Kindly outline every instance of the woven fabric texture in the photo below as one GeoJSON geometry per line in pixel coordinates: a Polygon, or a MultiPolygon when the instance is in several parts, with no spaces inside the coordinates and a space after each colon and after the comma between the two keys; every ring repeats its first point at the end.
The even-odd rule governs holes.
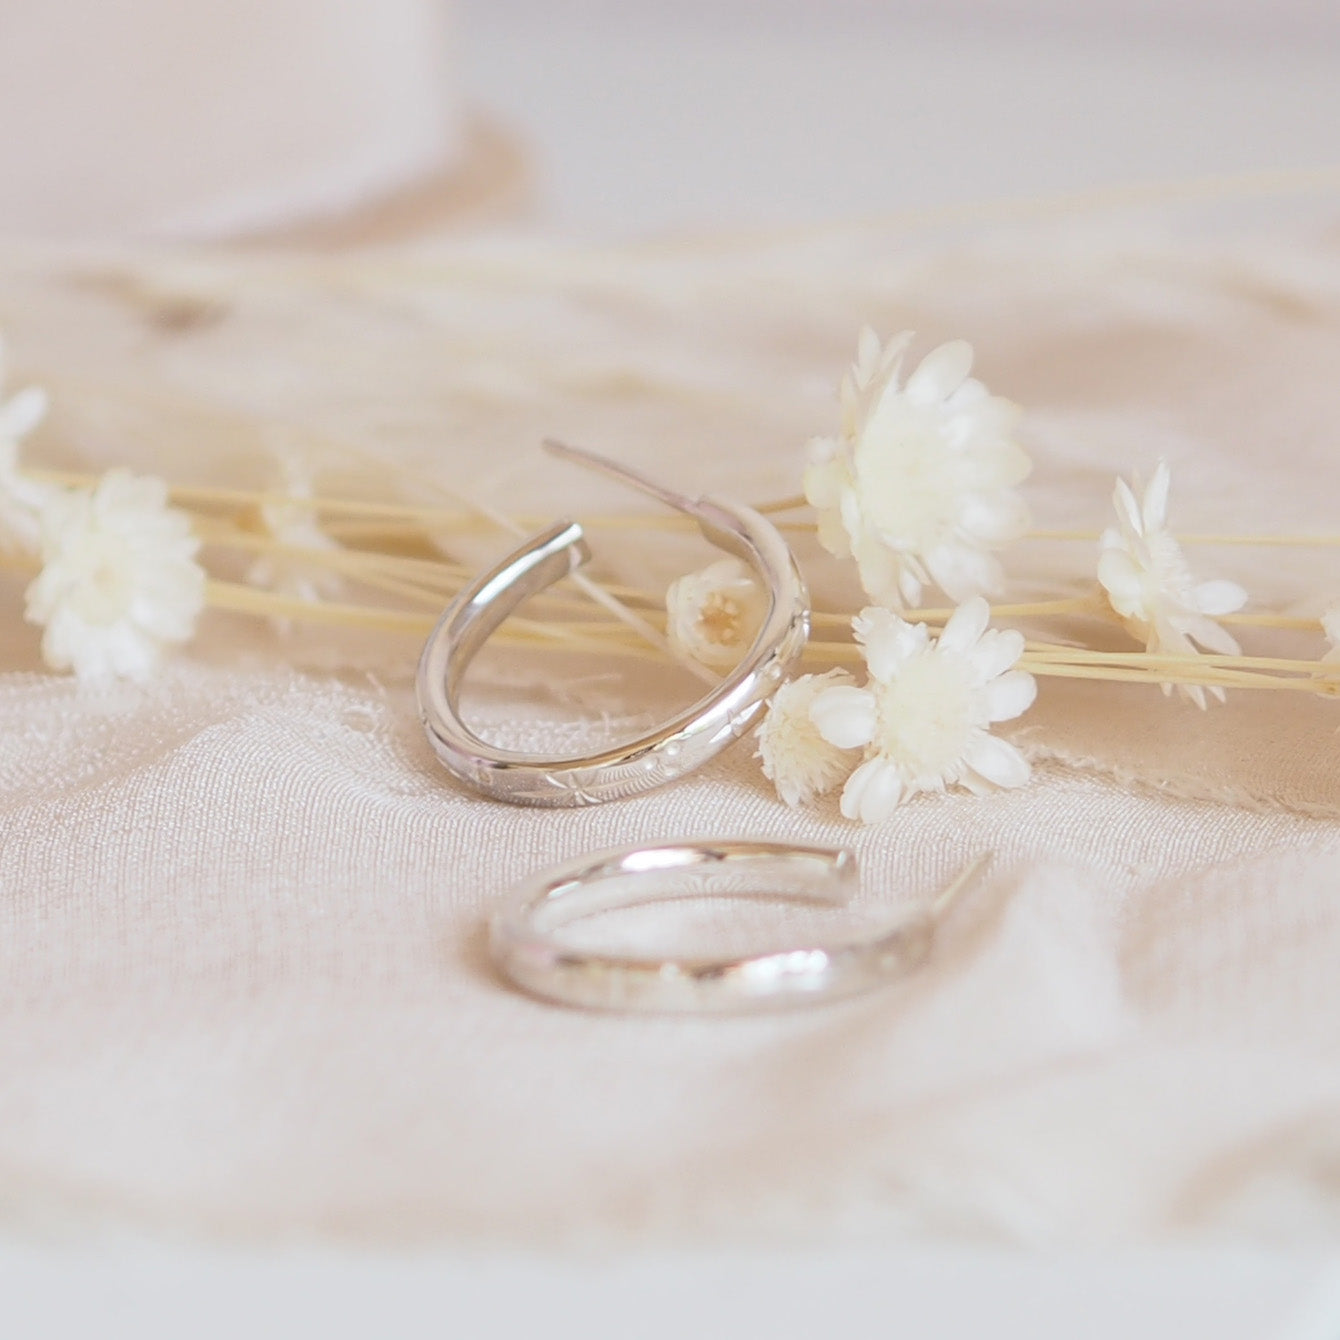
{"type": "MultiPolygon", "coordinates": [[[[198,642],[149,687],[94,691],[43,672],[13,574],[0,582],[0,1205],[24,1222],[94,1216],[225,1233],[523,1241],[949,1233],[1043,1242],[1232,1232],[1303,1239],[1334,1234],[1340,1204],[1340,947],[1337,707],[1303,694],[1242,692],[1207,712],[1135,686],[1051,681],[1011,734],[1037,763],[1031,787],[991,798],[923,797],[874,830],[841,821],[834,801],[792,812],[774,798],[744,743],[681,784],[633,801],[568,812],[511,810],[453,789],[437,769],[414,715],[412,639],[276,635],[257,620],[211,614],[198,642]],[[875,915],[932,893],[984,849],[996,854],[986,878],[944,924],[931,963],[899,986],[839,1005],[770,1017],[684,1021],[579,1014],[513,995],[489,971],[483,921],[506,888],[537,867],[610,844],[711,833],[854,845],[865,874],[859,911],[875,915]]],[[[938,247],[873,230],[596,254],[531,241],[314,262],[219,256],[10,258],[0,310],[20,371],[50,387],[56,410],[29,456],[54,465],[127,463],[175,478],[260,486],[279,445],[316,452],[330,491],[357,477],[412,497],[430,486],[536,518],[640,505],[534,452],[540,435],[569,436],[686,488],[757,500],[796,492],[804,440],[835,422],[834,388],[861,324],[973,340],[987,384],[1024,404],[1038,524],[1096,529],[1107,523],[1113,476],[1171,461],[1175,529],[1321,533],[1335,528],[1335,370],[1340,367],[1340,255],[1325,239],[1179,238],[1133,223],[1103,230],[1030,228],[938,247]]],[[[498,655],[472,709],[498,737],[557,753],[652,720],[693,690],[653,662],[548,664],[518,652],[498,655]]],[[[1268,607],[1316,611],[1340,581],[1327,550],[1197,548],[1194,564],[1241,581],[1268,607]]],[[[1091,584],[1094,545],[1027,541],[1009,559],[1021,597],[1091,584]]],[[[665,584],[702,552],[596,531],[597,572],[665,584]]],[[[857,602],[849,577],[803,541],[800,553],[823,600],[857,602]]],[[[510,537],[485,525],[453,546],[473,563],[510,548],[510,537]]],[[[698,934],[729,933],[739,910],[715,905],[696,912],[698,934]]],[[[1321,638],[1249,637],[1250,644],[1318,655],[1321,638]]]]}

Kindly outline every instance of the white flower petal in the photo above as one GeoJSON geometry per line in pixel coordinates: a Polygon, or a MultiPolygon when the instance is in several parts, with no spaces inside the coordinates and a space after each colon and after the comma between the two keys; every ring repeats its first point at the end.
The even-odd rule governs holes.
{"type": "Polygon", "coordinates": [[[1144,533],[1164,528],[1166,524],[1171,479],[1169,467],[1165,461],[1160,461],[1145,491],[1142,510],[1143,527],[1144,533]]]}
{"type": "Polygon", "coordinates": [[[1036,681],[1032,675],[1022,671],[1010,671],[994,679],[985,686],[984,691],[989,721],[994,723],[1014,719],[1021,715],[1033,705],[1037,691],[1036,681]]]}
{"type": "Polygon", "coordinates": [[[113,677],[143,682],[149,678],[159,662],[162,643],[126,622],[112,624],[107,630],[103,649],[106,665],[113,677]]]}
{"type": "Polygon", "coordinates": [[[902,594],[903,568],[896,553],[867,536],[862,536],[854,551],[862,587],[870,598],[886,606],[896,606],[902,594]]]}
{"type": "Polygon", "coordinates": [[[1114,506],[1121,524],[1133,535],[1141,536],[1145,533],[1140,507],[1131,488],[1124,479],[1118,478],[1115,485],[1113,497],[1114,506]]]}
{"type": "Polygon", "coordinates": [[[1322,629],[1333,649],[1340,645],[1340,604],[1336,604],[1327,608],[1320,617],[1322,629]]]}
{"type": "Polygon", "coordinates": [[[26,436],[41,423],[47,413],[48,401],[46,393],[38,388],[27,388],[18,392],[0,407],[0,437],[9,442],[16,442],[26,436]]]}
{"type": "MultiPolygon", "coordinates": [[[[1033,462],[1025,450],[1017,443],[1007,437],[998,436],[994,428],[988,429],[982,424],[980,414],[971,425],[974,437],[971,455],[961,462],[964,482],[968,487],[990,489],[1011,489],[1024,481],[1032,472],[1033,462]]],[[[992,397],[992,403],[1011,404],[996,397],[992,397]]]]}
{"type": "Polygon", "coordinates": [[[1014,746],[996,737],[983,733],[972,742],[966,754],[966,761],[978,776],[998,787],[1005,788],[1015,788],[1026,784],[1032,774],[1029,764],[1014,746]]]}
{"type": "Polygon", "coordinates": [[[975,421],[979,421],[991,398],[988,390],[982,382],[969,376],[947,400],[946,407],[956,417],[970,415],[975,421]]]}
{"type": "Polygon", "coordinates": [[[963,602],[951,615],[937,641],[937,648],[941,651],[950,651],[966,655],[978,641],[987,628],[990,620],[990,608],[987,602],[978,595],[963,602]]]}
{"type": "Polygon", "coordinates": [[[844,817],[867,824],[879,823],[890,817],[903,797],[903,784],[896,768],[877,756],[861,765],[849,778],[842,793],[841,810],[844,817]]]}
{"type": "Polygon", "coordinates": [[[1200,583],[1195,589],[1194,596],[1197,610],[1203,615],[1217,617],[1238,612],[1247,603],[1248,595],[1245,589],[1235,582],[1223,578],[1200,583]]]}
{"type": "Polygon", "coordinates": [[[881,347],[877,335],[867,327],[859,337],[857,362],[843,379],[840,395],[843,434],[849,440],[857,438],[864,430],[873,411],[889,389],[897,395],[897,383],[903,355],[912,338],[912,332],[904,332],[881,347]]]}
{"type": "Polygon", "coordinates": [[[878,372],[881,359],[881,342],[879,336],[871,326],[865,325],[858,334],[857,361],[853,371],[858,385],[864,385],[878,372]]]}
{"type": "Polygon", "coordinates": [[[999,790],[996,786],[978,775],[970,768],[965,768],[959,783],[973,795],[979,797],[986,797],[994,794],[999,790]]]}
{"type": "Polygon", "coordinates": [[[914,405],[945,400],[959,388],[971,371],[974,355],[972,345],[962,339],[945,343],[928,353],[914,373],[908,379],[903,392],[914,405]]]}
{"type": "Polygon", "coordinates": [[[920,605],[923,592],[923,582],[917,577],[910,564],[901,564],[898,576],[898,588],[902,603],[905,607],[914,608],[920,605]]]}
{"type": "Polygon", "coordinates": [[[0,553],[28,555],[36,554],[40,548],[41,528],[38,514],[29,508],[20,499],[0,497],[0,553]]]}
{"type": "Polygon", "coordinates": [[[840,513],[836,511],[821,511],[818,515],[816,536],[821,546],[829,553],[838,558],[847,558],[852,556],[852,549],[849,535],[842,521],[840,513]]]}
{"type": "Polygon", "coordinates": [[[1241,654],[1241,646],[1231,635],[1218,624],[1201,615],[1189,615],[1180,617],[1178,624],[1179,629],[1209,652],[1232,657],[1241,654]]]}
{"type": "Polygon", "coordinates": [[[816,439],[809,445],[810,461],[803,473],[803,490],[807,501],[816,508],[823,509],[838,506],[842,490],[849,482],[850,476],[846,465],[837,452],[837,444],[830,439],[816,439]]]}
{"type": "Polygon", "coordinates": [[[873,695],[868,691],[854,686],[837,686],[824,689],[815,696],[809,707],[809,717],[822,738],[837,748],[847,749],[865,746],[873,739],[877,723],[877,705],[873,695]]]}
{"type": "Polygon", "coordinates": [[[863,646],[866,663],[872,677],[878,681],[886,683],[896,675],[898,668],[906,659],[927,647],[930,635],[924,624],[910,624],[888,609],[871,606],[861,611],[853,621],[853,630],[857,640],[863,646]]]}
{"type": "Polygon", "coordinates": [[[892,381],[896,382],[902,361],[915,336],[915,331],[904,330],[887,341],[879,358],[878,375],[880,379],[886,382],[892,381]]]}
{"type": "Polygon", "coordinates": [[[1008,671],[1018,660],[1025,648],[1025,640],[1022,633],[1014,629],[992,630],[988,629],[968,653],[968,658],[980,681],[984,683],[1008,671]]]}
{"type": "Polygon", "coordinates": [[[999,563],[990,553],[961,544],[941,544],[926,555],[926,565],[933,579],[954,601],[961,602],[984,593],[995,594],[1002,588],[1004,575],[999,563]]]}
{"type": "Polygon", "coordinates": [[[1016,539],[1026,532],[1029,524],[1028,508],[1017,495],[1000,492],[992,493],[974,492],[966,497],[957,522],[960,529],[970,535],[976,543],[988,546],[999,546],[1016,539]]]}
{"type": "Polygon", "coordinates": [[[1185,625],[1193,616],[1180,615],[1160,612],[1150,624],[1149,650],[1162,654],[1195,656],[1196,649],[1187,633],[1185,625]]]}
{"type": "Polygon", "coordinates": [[[845,486],[838,493],[838,509],[843,525],[849,536],[854,552],[858,551],[858,546],[865,538],[865,524],[861,509],[860,496],[854,487],[845,486]]]}
{"type": "Polygon", "coordinates": [[[1141,571],[1130,553],[1124,549],[1108,548],[1100,555],[1097,572],[1099,582],[1111,596],[1129,605],[1138,601],[1142,591],[1142,580],[1141,571]]]}
{"type": "Polygon", "coordinates": [[[806,447],[807,466],[822,466],[830,464],[842,453],[842,443],[836,438],[820,435],[810,439],[806,447]]]}

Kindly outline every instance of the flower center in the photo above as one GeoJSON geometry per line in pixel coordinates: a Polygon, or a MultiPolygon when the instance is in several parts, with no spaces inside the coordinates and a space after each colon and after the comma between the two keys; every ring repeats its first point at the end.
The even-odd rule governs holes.
{"type": "Polygon", "coordinates": [[[879,720],[876,748],[911,779],[956,776],[975,727],[981,724],[976,692],[965,661],[926,649],[905,662],[894,681],[882,687],[879,694],[879,720]]]}
{"type": "Polygon", "coordinates": [[[98,542],[88,542],[71,563],[71,570],[78,575],[77,585],[70,598],[70,605],[85,622],[92,625],[111,625],[123,618],[134,597],[135,585],[131,559],[114,537],[98,536],[98,542]]]}
{"type": "Polygon", "coordinates": [[[1145,542],[1150,561],[1142,581],[1142,597],[1147,611],[1159,608],[1170,597],[1182,606],[1189,608],[1194,604],[1194,581],[1182,550],[1175,538],[1166,532],[1159,531],[1147,537],[1145,542]]]}
{"type": "Polygon", "coordinates": [[[697,620],[699,629],[706,640],[718,646],[734,646],[741,641],[744,617],[743,607],[735,598],[719,590],[711,593],[702,604],[697,620]]]}
{"type": "Polygon", "coordinates": [[[957,518],[961,493],[954,455],[946,443],[942,417],[935,408],[904,406],[899,414],[879,416],[863,435],[856,448],[854,458],[863,512],[888,544],[925,552],[944,539],[957,518]]]}

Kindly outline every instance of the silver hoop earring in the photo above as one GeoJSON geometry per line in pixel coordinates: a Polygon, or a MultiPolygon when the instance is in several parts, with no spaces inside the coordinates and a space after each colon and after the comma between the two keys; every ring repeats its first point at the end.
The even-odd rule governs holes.
{"type": "Polygon", "coordinates": [[[778,899],[846,904],[857,883],[857,862],[848,850],[751,841],[692,842],[620,848],[583,857],[532,877],[515,890],[490,923],[490,952],[500,973],[523,991],[549,1001],[599,1010],[684,1013],[744,1013],[842,998],[886,984],[919,965],[929,954],[937,922],[952,901],[987,864],[989,856],[980,857],[932,901],[917,906],[874,933],[824,944],[810,943],[749,956],[645,957],[582,951],[563,941],[554,933],[574,920],[614,909],[687,896],[757,896],[762,891],[778,899]]]}
{"type": "Polygon", "coordinates": [[[690,498],[674,493],[624,467],[576,448],[545,442],[550,452],[605,473],[693,517],[707,540],[751,565],[769,594],[769,608],[755,641],[738,666],[703,698],[654,731],[631,742],[582,757],[558,759],[505,750],[482,740],[463,723],[458,706],[466,667],[498,626],[524,601],[571,573],[591,556],[579,523],[559,522],[534,537],[468,586],[445,611],[426,644],[418,666],[417,691],[421,719],[438,759],[454,778],[486,796],[509,803],[538,806],[575,806],[627,798],[668,783],[701,766],[756,724],[766,703],[799,658],[809,632],[809,595],[791,552],[776,528],[753,509],[710,497],[690,498]]]}

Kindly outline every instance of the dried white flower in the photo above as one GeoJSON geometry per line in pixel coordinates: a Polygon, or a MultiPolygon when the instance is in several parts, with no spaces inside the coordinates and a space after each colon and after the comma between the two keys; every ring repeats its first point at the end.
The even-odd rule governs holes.
{"type": "Polygon", "coordinates": [[[838,669],[822,675],[806,675],[784,685],[773,697],[758,733],[756,755],[761,759],[764,775],[773,782],[781,799],[790,806],[805,804],[832,790],[851,770],[854,761],[850,750],[836,746],[823,737],[809,714],[816,696],[830,688],[855,684],[848,672],[838,669]]]}
{"type": "Polygon", "coordinates": [[[42,512],[41,573],[27,588],[26,618],[45,629],[42,644],[44,659],[55,669],[72,669],[81,680],[147,679],[168,644],[186,642],[192,635],[205,598],[205,574],[194,558],[200,545],[185,515],[168,507],[165,483],[118,469],[106,473],[92,490],[64,491],[48,501],[42,512]]]}
{"type": "Polygon", "coordinates": [[[974,596],[954,611],[937,640],[932,642],[924,625],[907,623],[892,612],[874,607],[865,609],[852,624],[863,647],[870,678],[864,688],[832,686],[815,697],[810,714],[821,735],[838,748],[865,747],[865,758],[846,783],[840,805],[845,816],[869,824],[887,819],[899,803],[919,793],[960,785],[977,794],[1022,785],[1030,778],[1029,764],[1012,745],[990,734],[990,724],[1015,718],[1031,707],[1037,691],[1032,675],[1013,668],[1024,650],[1024,638],[1017,630],[988,630],[990,610],[984,599],[974,596]]]}
{"type": "MultiPolygon", "coordinates": [[[[1240,645],[1213,618],[1241,610],[1248,597],[1244,588],[1229,580],[1195,581],[1179,544],[1166,528],[1170,480],[1170,468],[1162,460],[1137,501],[1138,478],[1133,486],[1118,478],[1113,497],[1119,525],[1103,532],[1097,577],[1110,605],[1130,634],[1154,654],[1197,655],[1197,646],[1222,655],[1240,655],[1240,645]]],[[[1205,689],[1195,685],[1178,685],[1179,691],[1202,708],[1206,707],[1205,689]]],[[[1213,686],[1208,691],[1222,702],[1224,690],[1213,686]]],[[[1171,692],[1171,684],[1163,684],[1165,693],[1171,692]]]]}
{"type": "MultiPolygon", "coordinates": [[[[259,508],[262,525],[270,538],[290,550],[337,551],[343,547],[323,530],[310,503],[314,492],[310,474],[301,459],[291,452],[281,452],[278,456],[282,479],[283,501],[266,502],[259,508]]],[[[343,585],[340,575],[297,554],[271,552],[261,556],[248,568],[247,579],[251,584],[307,602],[339,597],[343,585]]],[[[273,621],[283,632],[289,627],[290,620],[280,618],[273,621]]]]}
{"type": "Polygon", "coordinates": [[[1031,471],[1031,460],[1012,437],[1021,410],[969,376],[973,359],[972,345],[958,340],[934,348],[900,388],[901,361],[912,335],[904,332],[884,348],[868,328],[861,333],[857,362],[843,383],[841,437],[813,441],[804,480],[806,499],[817,509],[819,542],[837,557],[854,556],[864,590],[877,602],[893,609],[920,604],[924,586],[933,581],[955,601],[1000,589],[1004,573],[992,552],[1020,536],[1028,526],[1028,513],[1015,488],[1031,471]]]}
{"type": "Polygon", "coordinates": [[[732,669],[751,645],[768,610],[768,594],[741,561],[729,557],[676,580],[666,591],[667,635],[675,653],[715,669],[732,669]]]}
{"type": "MultiPolygon", "coordinates": [[[[59,492],[57,488],[25,476],[19,468],[18,453],[22,440],[40,424],[47,411],[47,397],[40,388],[30,387],[21,390],[0,403],[0,551],[35,554],[40,543],[40,514],[45,503],[59,492]]],[[[4,381],[4,349],[0,343],[0,387],[4,381]]]]}
{"type": "Polygon", "coordinates": [[[1331,663],[1340,660],[1340,602],[1328,608],[1322,615],[1320,620],[1322,628],[1330,644],[1330,648],[1323,658],[1326,662],[1331,663]]]}

